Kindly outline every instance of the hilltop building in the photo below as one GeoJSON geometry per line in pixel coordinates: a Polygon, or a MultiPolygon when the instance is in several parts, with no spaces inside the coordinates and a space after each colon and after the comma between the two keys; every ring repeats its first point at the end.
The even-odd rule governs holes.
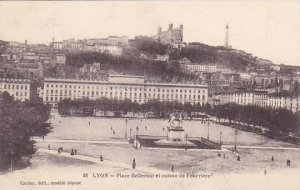
{"type": "Polygon", "coordinates": [[[178,48],[182,47],[183,43],[183,25],[181,25],[177,28],[173,28],[173,24],[169,24],[169,26],[168,30],[164,31],[162,31],[162,29],[159,25],[158,31],[156,36],[154,36],[155,39],[164,44],[168,44],[173,46],[174,47],[178,48]]]}

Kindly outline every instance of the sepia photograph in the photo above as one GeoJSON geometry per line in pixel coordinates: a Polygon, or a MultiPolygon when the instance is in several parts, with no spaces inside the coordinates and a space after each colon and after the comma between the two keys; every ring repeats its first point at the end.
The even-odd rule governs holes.
{"type": "Polygon", "coordinates": [[[300,190],[300,0],[209,0],[187,1],[175,0],[79,1],[0,1],[0,190],[67,190],[95,190],[99,189],[142,190],[162,189],[183,190],[300,190]]]}

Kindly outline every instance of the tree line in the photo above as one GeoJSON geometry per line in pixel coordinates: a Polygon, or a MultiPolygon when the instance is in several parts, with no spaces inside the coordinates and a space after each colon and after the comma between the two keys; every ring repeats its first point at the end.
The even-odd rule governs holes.
{"type": "Polygon", "coordinates": [[[233,103],[214,106],[213,107],[208,104],[203,105],[197,104],[193,105],[189,103],[183,104],[179,102],[161,102],[158,100],[151,100],[145,103],[139,104],[128,99],[122,100],[103,98],[101,98],[96,100],[80,99],[75,100],[65,99],[59,102],[58,107],[60,114],[70,114],[70,109],[78,109],[80,110],[88,108],[95,110],[102,110],[117,111],[125,113],[130,112],[154,112],[158,117],[163,118],[169,117],[169,114],[173,112],[184,112],[188,117],[192,117],[192,112],[201,112],[215,117],[220,120],[222,119],[228,119],[230,123],[236,121],[246,123],[250,125],[263,127],[268,129],[275,134],[295,132],[300,130],[300,112],[294,113],[284,108],[276,109],[268,107],[261,107],[253,105],[238,105],[233,103]]]}
{"type": "Polygon", "coordinates": [[[44,105],[41,100],[29,101],[22,102],[16,100],[6,92],[3,92],[0,96],[0,169],[8,169],[11,164],[15,166],[23,164],[23,158],[28,157],[35,152],[34,146],[34,142],[29,139],[33,136],[44,136],[51,131],[51,127],[49,123],[45,123],[49,118],[51,109],[49,105],[44,105]]]}
{"type": "Polygon", "coordinates": [[[231,104],[227,104],[215,106],[206,110],[210,115],[215,115],[219,120],[224,117],[230,121],[228,122],[235,121],[246,123],[255,126],[260,126],[269,129],[269,133],[274,133],[273,135],[279,134],[284,133],[282,134],[287,134],[291,132],[296,132],[300,130],[300,112],[293,113],[293,112],[284,108],[274,109],[270,107],[261,107],[253,105],[241,105],[235,104],[229,103],[231,104]]]}
{"type": "Polygon", "coordinates": [[[71,109],[80,110],[82,111],[87,109],[98,110],[119,111],[124,113],[131,112],[153,112],[159,117],[163,118],[169,116],[169,113],[176,112],[185,112],[189,115],[191,115],[191,112],[201,109],[201,105],[199,104],[193,105],[189,103],[182,104],[182,103],[176,101],[172,102],[160,102],[159,100],[155,99],[148,101],[145,103],[139,104],[128,99],[122,100],[115,99],[111,99],[104,97],[95,100],[83,99],[75,99],[77,100],[65,99],[58,103],[58,110],[60,114],[66,114],[66,115],[70,114],[71,109]]]}

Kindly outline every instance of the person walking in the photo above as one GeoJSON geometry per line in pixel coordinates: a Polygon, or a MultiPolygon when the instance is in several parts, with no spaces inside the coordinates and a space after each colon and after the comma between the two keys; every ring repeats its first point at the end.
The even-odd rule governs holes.
{"type": "Polygon", "coordinates": [[[171,171],[174,172],[174,166],[172,164],[171,168],[171,171]]]}
{"type": "Polygon", "coordinates": [[[100,161],[103,162],[103,157],[104,156],[100,155],[100,161]]]}
{"type": "Polygon", "coordinates": [[[238,154],[237,161],[240,161],[240,156],[238,154]]]}
{"type": "Polygon", "coordinates": [[[48,143],[48,150],[50,150],[50,145],[48,143]]]}
{"type": "Polygon", "coordinates": [[[267,173],[266,168],[264,171],[264,175],[268,174],[267,173]]]}
{"type": "Polygon", "coordinates": [[[70,154],[73,155],[74,155],[74,150],[72,149],[70,154]]]}
{"type": "Polygon", "coordinates": [[[135,169],[136,167],[136,162],[134,157],[132,164],[132,169],[135,169]]]}
{"type": "Polygon", "coordinates": [[[77,149],[74,150],[74,155],[77,155],[77,149]]]}
{"type": "Polygon", "coordinates": [[[274,157],[272,155],[271,161],[273,162],[274,161],[274,157]]]}

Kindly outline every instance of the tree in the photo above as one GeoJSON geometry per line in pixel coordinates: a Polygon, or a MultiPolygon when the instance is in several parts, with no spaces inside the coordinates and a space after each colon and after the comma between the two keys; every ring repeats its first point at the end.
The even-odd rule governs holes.
{"type": "Polygon", "coordinates": [[[11,163],[17,164],[21,162],[23,156],[28,156],[34,153],[34,142],[30,140],[30,136],[43,136],[47,134],[51,129],[49,123],[47,126],[45,123],[49,118],[50,110],[50,106],[44,105],[41,101],[33,102],[28,101],[26,102],[15,101],[7,92],[3,92],[0,96],[0,169],[7,169],[11,163]]]}

